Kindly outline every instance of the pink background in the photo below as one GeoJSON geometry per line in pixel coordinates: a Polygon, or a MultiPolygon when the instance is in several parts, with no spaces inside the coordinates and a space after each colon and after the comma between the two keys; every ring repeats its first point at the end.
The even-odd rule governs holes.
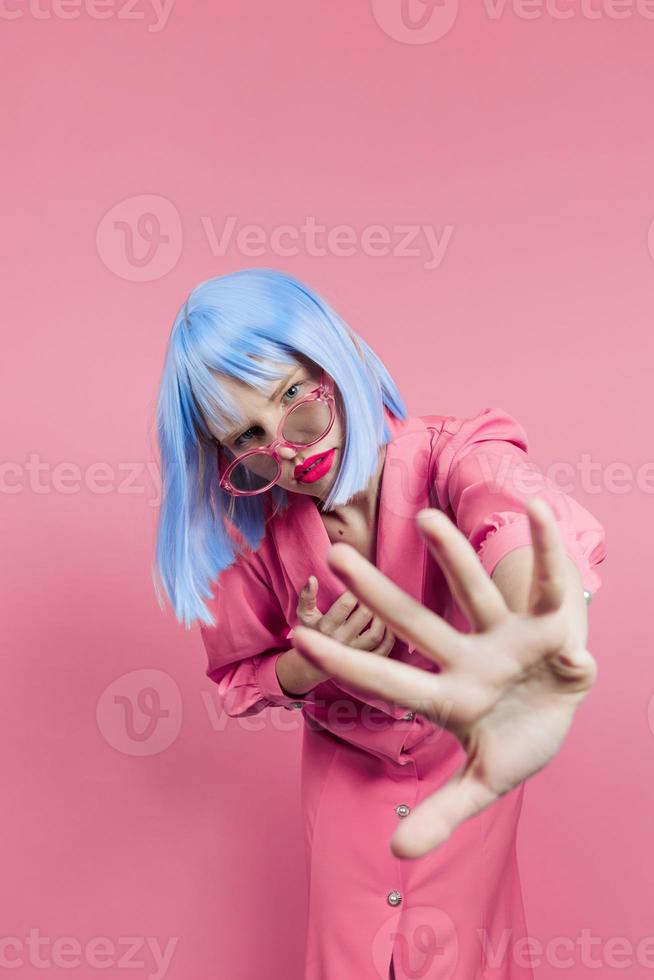
{"type": "MultiPolygon", "coordinates": [[[[423,30],[402,25],[398,2],[219,4],[194,0],[174,3],[165,24],[147,3],[67,6],[3,7],[4,61],[4,249],[3,468],[4,744],[3,866],[2,956],[20,963],[13,976],[70,976],[77,942],[78,977],[120,976],[131,958],[130,977],[301,979],[305,912],[298,778],[301,718],[282,709],[227,724],[218,714],[198,630],[188,632],[158,606],[150,580],[158,489],[153,405],[173,315],[193,284],[215,275],[258,264],[287,270],[320,291],[384,359],[414,413],[469,415],[495,404],[521,419],[539,465],[565,461],[573,466],[573,493],[607,528],[609,558],[599,569],[604,582],[591,607],[590,645],[600,676],[560,755],[528,784],[519,842],[529,932],[545,947],[559,936],[575,944],[567,976],[651,976],[654,936],[652,847],[654,680],[651,635],[652,416],[654,265],[653,9],[624,0],[558,3],[560,8],[474,2],[459,10],[445,0],[423,30]],[[299,230],[308,218],[331,229],[345,224],[356,241],[345,256],[334,242],[318,256],[299,230]],[[415,233],[409,256],[399,250],[400,226],[431,227],[445,249],[431,269],[425,235],[415,233]],[[375,224],[388,229],[388,255],[376,255],[361,233],[375,224]],[[288,224],[298,235],[295,254],[284,254],[270,233],[288,224]],[[246,224],[262,228],[259,253],[235,237],[246,224]],[[591,969],[578,946],[585,929],[596,940],[591,969]],[[27,945],[31,929],[43,939],[40,970],[27,945]],[[156,971],[153,944],[172,948],[172,960],[156,971]],[[213,240],[231,218],[235,236],[221,251],[213,240]],[[596,464],[591,486],[576,471],[584,455],[596,464]]],[[[542,954],[538,980],[560,977],[553,951],[542,954]]]]}

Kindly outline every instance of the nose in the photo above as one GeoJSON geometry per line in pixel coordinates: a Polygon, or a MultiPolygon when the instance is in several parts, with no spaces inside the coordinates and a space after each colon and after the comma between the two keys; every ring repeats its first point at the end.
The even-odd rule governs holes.
{"type": "Polygon", "coordinates": [[[290,460],[294,459],[298,451],[292,447],[286,446],[278,446],[278,452],[281,458],[286,460],[290,460]]]}

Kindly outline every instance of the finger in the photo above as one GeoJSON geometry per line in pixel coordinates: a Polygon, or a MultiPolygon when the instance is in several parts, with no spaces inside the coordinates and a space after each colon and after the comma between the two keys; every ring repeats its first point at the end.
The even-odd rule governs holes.
{"type": "Polygon", "coordinates": [[[299,595],[297,607],[297,614],[300,619],[313,618],[318,611],[316,600],[317,600],[318,584],[317,578],[311,575],[305,584],[299,595]]]}
{"type": "Polygon", "coordinates": [[[369,626],[365,630],[361,631],[349,641],[349,645],[359,649],[367,650],[371,651],[380,645],[384,639],[385,635],[390,632],[383,622],[379,617],[374,616],[369,626]]]}
{"type": "Polygon", "coordinates": [[[543,498],[533,497],[526,500],[526,509],[529,518],[533,549],[533,563],[532,580],[529,601],[529,609],[532,614],[548,613],[557,610],[563,603],[567,578],[567,559],[562,538],[552,510],[543,498]]]}
{"type": "Polygon", "coordinates": [[[386,630],[385,635],[380,645],[372,651],[375,655],[385,657],[390,654],[394,647],[397,639],[393,633],[387,627],[386,630]]]}
{"type": "Polygon", "coordinates": [[[434,661],[444,665],[464,656],[468,643],[465,634],[460,633],[437,615],[407,594],[351,546],[342,541],[331,546],[327,556],[328,564],[349,587],[351,591],[387,624],[396,635],[434,661]]]}
{"type": "Polygon", "coordinates": [[[462,709],[468,710],[465,686],[446,673],[437,673],[408,665],[400,661],[389,658],[380,658],[373,653],[353,649],[318,631],[300,626],[294,630],[294,646],[315,665],[330,675],[339,677],[363,692],[414,710],[430,718],[445,727],[453,727],[459,723],[462,709]]]}
{"type": "Polygon", "coordinates": [[[323,628],[330,630],[337,628],[346,620],[357,604],[357,597],[350,590],[346,590],[342,595],[337,598],[323,617],[323,628]]]}
{"type": "Polygon", "coordinates": [[[503,596],[482,565],[475,550],[464,535],[444,513],[434,508],[420,510],[417,516],[418,526],[432,555],[442,569],[455,600],[475,631],[487,631],[507,617],[508,610],[503,596]]]}
{"type": "Polygon", "coordinates": [[[358,605],[345,622],[338,633],[343,642],[347,643],[359,635],[368,625],[371,621],[373,617],[372,611],[363,605],[358,605]]]}
{"type": "Polygon", "coordinates": [[[426,799],[403,820],[391,839],[390,845],[392,853],[399,858],[419,858],[443,844],[458,826],[497,800],[497,793],[473,777],[463,775],[463,768],[447,782],[444,787],[426,799]]]}
{"type": "Polygon", "coordinates": [[[391,632],[380,617],[374,615],[363,635],[371,642],[373,646],[378,646],[384,639],[387,634],[391,632]]]}
{"type": "Polygon", "coordinates": [[[309,577],[299,594],[298,608],[308,609],[310,607],[315,596],[315,585],[317,581],[314,575],[309,577]]]}

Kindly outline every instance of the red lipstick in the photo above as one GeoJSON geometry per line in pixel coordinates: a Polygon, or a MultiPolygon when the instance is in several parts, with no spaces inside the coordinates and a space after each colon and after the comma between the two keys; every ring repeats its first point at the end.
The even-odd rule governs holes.
{"type": "Polygon", "coordinates": [[[295,467],[294,474],[295,479],[299,482],[306,483],[312,483],[323,477],[331,468],[336,450],[331,448],[331,450],[311,456],[306,459],[302,463],[295,467]],[[312,467],[307,472],[308,466],[312,467]]]}

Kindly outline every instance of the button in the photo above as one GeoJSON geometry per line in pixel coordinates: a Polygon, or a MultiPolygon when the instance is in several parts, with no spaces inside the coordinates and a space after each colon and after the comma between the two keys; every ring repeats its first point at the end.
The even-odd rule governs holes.
{"type": "Polygon", "coordinates": [[[392,906],[396,906],[400,904],[402,899],[401,892],[394,890],[388,893],[387,899],[388,903],[392,906]]]}
{"type": "Polygon", "coordinates": [[[289,707],[293,709],[301,709],[303,706],[303,702],[295,701],[297,702],[292,702],[289,707]]]}
{"type": "Polygon", "coordinates": [[[591,602],[593,595],[589,590],[584,590],[584,597],[588,605],[591,602]]]}
{"type": "Polygon", "coordinates": [[[404,804],[399,804],[401,805],[396,806],[395,810],[396,814],[400,817],[404,817],[409,814],[411,809],[408,805],[404,804]]]}
{"type": "Polygon", "coordinates": [[[411,711],[409,711],[403,716],[403,720],[413,720],[415,716],[415,712],[411,711]]]}

